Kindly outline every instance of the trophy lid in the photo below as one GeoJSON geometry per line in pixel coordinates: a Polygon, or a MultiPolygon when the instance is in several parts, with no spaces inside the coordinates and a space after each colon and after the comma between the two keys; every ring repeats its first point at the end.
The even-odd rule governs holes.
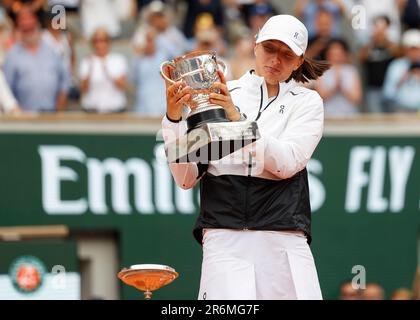
{"type": "Polygon", "coordinates": [[[155,264],[137,264],[129,267],[129,270],[163,270],[168,271],[175,272],[175,269],[165,265],[155,264]]]}

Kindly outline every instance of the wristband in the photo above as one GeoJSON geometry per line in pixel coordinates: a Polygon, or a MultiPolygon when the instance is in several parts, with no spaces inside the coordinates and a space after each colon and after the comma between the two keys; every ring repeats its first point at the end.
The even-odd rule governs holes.
{"type": "Polygon", "coordinates": [[[182,116],[177,120],[171,119],[166,112],[166,117],[170,122],[174,123],[178,123],[182,120],[182,116]]]}

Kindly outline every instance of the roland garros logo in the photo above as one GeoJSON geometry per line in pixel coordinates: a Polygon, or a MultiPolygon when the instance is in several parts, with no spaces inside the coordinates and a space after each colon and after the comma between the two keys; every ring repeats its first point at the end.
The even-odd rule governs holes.
{"type": "Polygon", "coordinates": [[[27,293],[25,294],[33,293],[40,289],[43,283],[44,276],[46,273],[46,269],[44,265],[41,260],[33,256],[22,256],[15,260],[11,265],[9,271],[9,276],[15,289],[21,293],[27,293]]]}

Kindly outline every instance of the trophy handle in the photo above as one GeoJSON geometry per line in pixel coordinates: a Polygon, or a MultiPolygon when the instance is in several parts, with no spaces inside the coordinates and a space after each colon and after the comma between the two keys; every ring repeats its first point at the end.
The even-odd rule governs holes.
{"type": "Polygon", "coordinates": [[[217,64],[219,65],[219,70],[221,70],[225,77],[227,75],[228,71],[227,65],[222,61],[221,60],[217,60],[217,64]]]}
{"type": "Polygon", "coordinates": [[[176,83],[174,81],[168,77],[164,71],[164,68],[168,67],[172,68],[176,68],[175,67],[171,61],[166,61],[162,63],[160,67],[160,72],[163,78],[172,84],[176,83]]]}

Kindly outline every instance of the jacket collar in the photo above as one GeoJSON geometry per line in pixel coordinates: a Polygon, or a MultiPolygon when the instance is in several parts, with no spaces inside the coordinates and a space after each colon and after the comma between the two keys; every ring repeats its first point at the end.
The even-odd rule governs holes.
{"type": "MultiPolygon", "coordinates": [[[[266,88],[264,77],[263,77],[256,75],[254,70],[249,70],[239,79],[241,83],[244,86],[250,89],[258,89],[262,84],[264,88],[265,93],[267,91],[266,88]]],[[[291,89],[297,85],[296,81],[292,79],[287,84],[284,80],[284,82],[280,82],[280,89],[279,96],[281,96],[285,94],[291,89]]]]}

